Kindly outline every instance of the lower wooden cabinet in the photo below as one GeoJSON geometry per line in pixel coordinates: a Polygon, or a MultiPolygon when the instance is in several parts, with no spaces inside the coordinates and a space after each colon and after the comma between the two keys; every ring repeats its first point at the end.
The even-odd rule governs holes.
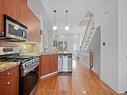
{"type": "Polygon", "coordinates": [[[19,95],[19,67],[17,66],[15,67],[10,69],[3,72],[0,72],[0,95],[19,95]]]}
{"type": "Polygon", "coordinates": [[[50,54],[48,55],[44,55],[40,56],[40,76],[43,76],[54,72],[58,71],[58,55],[56,54],[50,54]]]}
{"type": "Polygon", "coordinates": [[[53,72],[58,71],[58,55],[54,54],[55,55],[51,56],[51,60],[49,61],[51,61],[50,64],[50,71],[53,72]]]}

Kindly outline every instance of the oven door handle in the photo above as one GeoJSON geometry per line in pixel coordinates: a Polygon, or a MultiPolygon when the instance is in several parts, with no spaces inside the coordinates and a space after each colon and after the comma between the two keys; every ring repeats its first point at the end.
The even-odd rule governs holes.
{"type": "Polygon", "coordinates": [[[21,72],[21,76],[25,76],[26,75],[34,69],[39,65],[39,61],[38,64],[37,64],[29,69],[23,70],[21,72]]]}

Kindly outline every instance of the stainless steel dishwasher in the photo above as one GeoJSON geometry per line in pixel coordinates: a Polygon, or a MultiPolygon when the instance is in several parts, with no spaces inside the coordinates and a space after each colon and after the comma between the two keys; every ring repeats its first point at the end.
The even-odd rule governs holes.
{"type": "Polygon", "coordinates": [[[60,53],[58,59],[58,63],[59,61],[58,66],[58,71],[60,72],[64,72],[62,73],[67,72],[72,72],[72,53],[60,53]]]}

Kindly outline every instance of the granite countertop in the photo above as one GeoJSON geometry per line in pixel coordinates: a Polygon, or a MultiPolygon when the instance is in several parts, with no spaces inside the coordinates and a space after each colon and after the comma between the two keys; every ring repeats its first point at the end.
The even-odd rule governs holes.
{"type": "Polygon", "coordinates": [[[22,55],[35,56],[47,55],[58,54],[57,52],[42,52],[38,53],[32,53],[20,54],[22,55]]]}
{"type": "Polygon", "coordinates": [[[61,54],[68,55],[72,55],[72,53],[70,52],[40,52],[38,53],[30,53],[20,54],[22,55],[35,56],[48,55],[56,54],[61,55],[61,54]]]}
{"type": "Polygon", "coordinates": [[[0,72],[2,72],[12,68],[19,65],[21,63],[19,62],[0,62],[0,72]]]}

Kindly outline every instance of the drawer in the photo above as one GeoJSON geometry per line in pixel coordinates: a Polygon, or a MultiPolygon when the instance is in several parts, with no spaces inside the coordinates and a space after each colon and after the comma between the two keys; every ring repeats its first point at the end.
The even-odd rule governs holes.
{"type": "Polygon", "coordinates": [[[15,67],[10,69],[3,72],[0,72],[0,86],[1,84],[0,89],[0,95],[18,95],[19,91],[19,67],[17,66],[15,67]]]}

